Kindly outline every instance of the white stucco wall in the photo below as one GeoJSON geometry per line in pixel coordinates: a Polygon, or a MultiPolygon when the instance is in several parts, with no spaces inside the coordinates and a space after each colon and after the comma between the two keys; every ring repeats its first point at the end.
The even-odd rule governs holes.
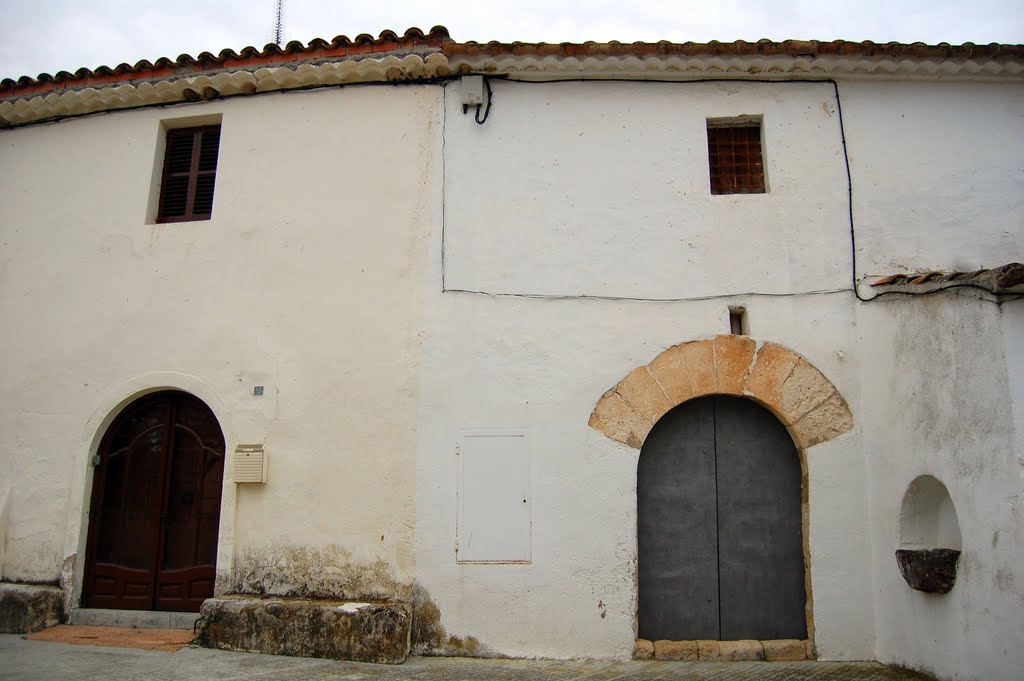
{"type": "Polygon", "coordinates": [[[926,270],[967,271],[999,265],[1024,258],[1024,166],[1019,162],[1024,153],[1024,85],[1018,83],[970,83],[879,81],[842,81],[840,91],[853,180],[854,216],[857,224],[858,275],[926,270]]]}
{"type": "MultiPolygon", "coordinates": [[[[669,345],[729,331],[728,306],[745,306],[752,337],[791,347],[824,373],[852,408],[854,430],[808,450],[810,571],[815,645],[822,659],[880,659],[928,669],[945,678],[1014,678],[1021,628],[1024,371],[1020,303],[994,304],[960,296],[858,303],[852,295],[846,174],[835,94],[829,83],[492,83],[495,102],[484,126],[461,112],[459,84],[333,89],[111,114],[0,132],[0,315],[9,331],[0,337],[0,526],[5,580],[56,581],[66,558],[82,553],[91,478],[88,459],[117,409],[144,391],[175,386],[201,396],[220,418],[230,452],[237,443],[265,442],[271,476],[267,486],[225,486],[219,551],[220,587],[300,593],[409,596],[436,605],[436,634],[455,637],[452,652],[561,657],[629,657],[634,644],[636,607],[636,452],[586,426],[602,393],[669,345]],[[456,561],[457,434],[474,429],[524,429],[530,433],[531,559],[527,564],[461,564],[456,561]],[[923,472],[943,480],[957,506],[964,545],[961,579],[948,597],[929,597],[907,589],[893,561],[902,491],[923,472]],[[214,219],[196,224],[148,225],[162,120],[220,115],[223,125],[214,219]],[[708,188],[705,118],[763,114],[768,194],[711,197],[708,188]]],[[[840,82],[852,180],[859,273],[989,267],[1021,259],[1024,135],[1019,85],[840,82]]]]}
{"type": "Polygon", "coordinates": [[[1007,377],[1014,434],[1014,450],[1016,454],[1016,462],[1022,478],[1024,478],[1024,305],[1004,305],[1001,309],[1002,330],[1005,346],[1004,352],[1007,364],[1007,377]]]}
{"type": "MultiPolygon", "coordinates": [[[[558,293],[632,297],[685,297],[746,291],[789,293],[843,287],[848,280],[848,227],[845,221],[845,177],[830,86],[571,84],[495,84],[493,109],[482,127],[460,111],[457,85],[449,86],[445,135],[444,230],[445,284],[450,288],[497,293],[550,294],[548,299],[440,291],[440,233],[433,234],[422,370],[417,492],[417,580],[438,606],[447,634],[475,638],[490,651],[509,655],[627,657],[633,652],[636,608],[636,451],[613,442],[586,426],[592,408],[606,389],[673,343],[729,332],[728,305],[746,305],[752,336],[790,346],[820,368],[854,406],[858,400],[855,333],[850,292],[786,297],[745,296],[676,303],[558,298],[558,293]],[[527,565],[465,565],[456,563],[457,431],[480,428],[528,428],[532,444],[532,563],[527,565]],[[760,196],[708,196],[705,117],[764,113],[770,193],[760,196]]],[[[874,648],[864,463],[858,430],[809,450],[811,572],[816,643],[822,658],[871,658],[874,648]]]]}
{"type": "MultiPolygon", "coordinates": [[[[449,294],[432,297],[431,327],[424,349],[417,506],[417,578],[438,605],[449,634],[475,637],[494,651],[512,655],[629,657],[634,642],[636,539],[636,467],[639,452],[608,440],[586,425],[591,409],[601,394],[636,366],[646,363],[669,344],[719,333],[728,325],[727,307],[719,301],[667,304],[522,300],[449,294]],[[529,565],[458,565],[455,559],[456,476],[455,435],[460,428],[529,428],[533,447],[533,562],[529,565]]],[[[874,656],[863,464],[857,431],[809,450],[811,565],[818,647],[824,658],[858,658],[874,656]]],[[[856,396],[854,365],[834,350],[849,347],[853,331],[846,307],[824,296],[785,301],[758,299],[750,301],[751,323],[757,336],[802,349],[849,396],[856,396]],[[828,321],[827,328],[812,341],[803,331],[828,321]]]]}
{"type": "MultiPolygon", "coordinates": [[[[1024,495],[1021,432],[1020,301],[998,305],[964,295],[944,294],[909,300],[895,295],[858,307],[857,321],[862,371],[862,414],[869,481],[879,659],[929,670],[943,679],[1018,679],[1024,663],[1019,647],[1024,631],[1019,613],[1022,604],[1021,499],[1024,495]],[[942,597],[915,592],[905,585],[895,563],[900,503],[910,481],[922,474],[933,475],[946,485],[958,512],[964,547],[958,582],[951,593],[942,597]]],[[[1024,151],[1024,89],[1019,84],[842,82],[840,88],[851,167],[860,275],[926,270],[973,270],[1021,260],[1024,244],[1024,172],[1019,161],[1024,151]]]]}
{"type": "Polygon", "coordinates": [[[448,288],[499,293],[618,296],[669,299],[751,292],[790,293],[848,286],[849,264],[846,176],[833,89],[829,83],[512,83],[493,81],[493,106],[485,124],[477,125],[461,112],[458,84],[449,87],[446,135],[445,283],[448,288]],[[710,195],[706,119],[745,115],[762,115],[767,195],[710,195]]]}
{"type": "Polygon", "coordinates": [[[874,425],[864,430],[865,455],[870,462],[871,520],[877,605],[878,651],[880,659],[930,671],[945,679],[1017,679],[1024,666],[1022,606],[1024,602],[1024,510],[1024,489],[1019,444],[1014,441],[1013,421],[1020,412],[1011,402],[1010,382],[1015,376],[1007,371],[1008,351],[1020,345],[1019,335],[1011,340],[1003,332],[1018,333],[1004,318],[1020,318],[1020,301],[997,305],[965,295],[945,294],[915,299],[889,299],[862,307],[857,322],[865,331],[861,350],[873,359],[862,375],[863,421],[874,425]],[[924,594],[910,589],[900,575],[893,553],[898,547],[897,521],[906,487],[919,475],[932,475],[945,485],[956,509],[963,545],[957,580],[950,594],[924,594]]]}
{"type": "Polygon", "coordinates": [[[394,592],[411,586],[419,313],[440,111],[438,87],[350,88],[234,99],[213,103],[111,114],[0,132],[0,196],[3,248],[0,254],[0,314],[6,330],[0,342],[0,479],[11,489],[4,574],[10,580],[56,580],[65,557],[81,551],[92,474],[87,461],[114,409],[136,393],[166,386],[191,390],[205,398],[221,420],[230,453],[237,443],[265,442],[271,464],[267,485],[226,486],[222,514],[219,588],[229,587],[233,561],[236,586],[280,592],[303,588],[325,592],[394,592]],[[220,114],[223,126],[212,221],[162,225],[146,224],[163,119],[220,114]],[[253,397],[255,385],[265,385],[264,397],[253,397]]]}

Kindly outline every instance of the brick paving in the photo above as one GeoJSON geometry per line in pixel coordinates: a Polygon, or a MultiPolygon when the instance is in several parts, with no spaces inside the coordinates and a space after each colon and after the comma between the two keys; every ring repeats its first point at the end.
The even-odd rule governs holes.
{"type": "Polygon", "coordinates": [[[588,681],[693,679],[703,681],[918,681],[921,676],[872,663],[798,662],[715,662],[492,660],[461,658],[410,658],[404,665],[394,666],[230,652],[186,647],[175,652],[109,647],[93,647],[35,640],[16,635],[0,635],[0,680],[49,681],[68,678],[77,681],[134,681],[138,680],[195,681],[206,679],[233,681],[347,679],[364,681],[410,679],[425,681],[468,679],[485,681],[513,679],[540,680],[584,679],[588,681]]]}

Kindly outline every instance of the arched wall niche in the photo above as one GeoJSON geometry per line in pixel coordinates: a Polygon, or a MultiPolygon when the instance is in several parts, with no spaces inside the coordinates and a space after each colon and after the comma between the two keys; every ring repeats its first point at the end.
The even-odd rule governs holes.
{"type": "Polygon", "coordinates": [[[912,481],[904,494],[901,505],[898,532],[897,564],[904,579],[912,589],[928,593],[944,594],[952,589],[956,581],[958,561],[962,547],[962,536],[954,503],[944,484],[931,475],[920,475],[912,481]]]}
{"type": "Polygon", "coordinates": [[[689,400],[711,394],[723,394],[750,398],[769,409],[786,426],[798,448],[804,449],[835,438],[851,429],[854,423],[849,407],[834,385],[816,368],[795,352],[779,344],[757,341],[742,335],[721,335],[711,339],[687,342],[668,348],[646,365],[636,368],[601,397],[590,416],[589,425],[606,436],[638,450],[655,424],[669,410],[689,400]]]}
{"type": "Polygon", "coordinates": [[[902,500],[899,527],[899,549],[927,549],[940,548],[962,550],[962,540],[960,528],[954,504],[945,486],[937,479],[930,475],[921,475],[913,480],[906,491],[902,500]]]}

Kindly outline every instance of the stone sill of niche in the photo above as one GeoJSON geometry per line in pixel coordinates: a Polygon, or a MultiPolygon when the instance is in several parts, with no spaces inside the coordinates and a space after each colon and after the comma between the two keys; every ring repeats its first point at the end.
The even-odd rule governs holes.
{"type": "Polygon", "coordinates": [[[785,639],[779,640],[753,640],[721,641],[713,640],[679,641],[636,639],[633,659],[641,660],[692,661],[793,661],[812,660],[816,658],[813,646],[810,640],[785,639]]]}
{"type": "Polygon", "coordinates": [[[957,576],[958,560],[962,552],[958,549],[940,548],[931,549],[897,549],[896,554],[897,565],[904,579],[912,589],[926,593],[943,594],[948,593],[953,587],[957,576]]]}

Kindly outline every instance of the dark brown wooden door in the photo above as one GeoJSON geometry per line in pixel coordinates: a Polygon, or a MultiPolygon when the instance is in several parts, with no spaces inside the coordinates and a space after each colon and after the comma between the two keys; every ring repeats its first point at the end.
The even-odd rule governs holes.
{"type": "Polygon", "coordinates": [[[748,399],[714,395],[688,402],[667,413],[655,426],[642,447],[638,468],[638,524],[639,636],[649,640],[806,639],[804,569],[801,512],[801,474],[798,454],[785,428],[771,413],[748,399]]]}
{"type": "Polygon", "coordinates": [[[213,595],[225,445],[223,435],[213,412],[201,401],[185,392],[167,391],[145,396],[127,407],[115,420],[102,440],[94,476],[83,600],[85,607],[198,612],[203,601],[213,595]]]}

